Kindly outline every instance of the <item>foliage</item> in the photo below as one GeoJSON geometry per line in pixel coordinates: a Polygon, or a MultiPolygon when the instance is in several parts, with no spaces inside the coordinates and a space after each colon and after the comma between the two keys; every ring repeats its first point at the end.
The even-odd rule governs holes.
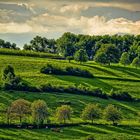
{"type": "Polygon", "coordinates": [[[113,105],[111,104],[107,106],[104,111],[104,115],[107,121],[112,121],[113,123],[113,125],[115,125],[122,119],[122,115],[120,111],[121,110],[119,110],[113,105]]]}
{"type": "Polygon", "coordinates": [[[20,125],[22,123],[22,119],[26,117],[26,115],[30,114],[30,102],[26,101],[28,100],[20,99],[18,99],[16,100],[11,103],[10,110],[10,116],[13,115],[18,118],[19,118],[20,125]]]}
{"type": "Polygon", "coordinates": [[[23,47],[24,50],[30,50],[38,52],[43,52],[56,53],[56,43],[54,39],[48,39],[44,37],[38,36],[35,37],[31,40],[29,45],[27,44],[26,43],[23,47]]]}
{"type": "Polygon", "coordinates": [[[101,113],[101,109],[100,109],[98,104],[88,104],[82,112],[82,118],[85,120],[90,120],[93,124],[93,121],[100,118],[101,113]]]}
{"type": "Polygon", "coordinates": [[[11,49],[15,49],[13,50],[19,49],[18,46],[17,48],[15,43],[11,43],[2,39],[0,39],[0,48],[11,49]]]}
{"type": "Polygon", "coordinates": [[[71,120],[72,110],[72,108],[70,106],[66,105],[62,105],[61,107],[57,107],[56,112],[56,116],[58,121],[62,122],[62,120],[65,124],[66,122],[66,120],[71,120]]]}
{"type": "Polygon", "coordinates": [[[130,64],[129,55],[127,52],[124,52],[121,57],[120,59],[120,63],[124,65],[126,65],[130,64]]]}
{"type": "Polygon", "coordinates": [[[74,56],[74,60],[81,63],[82,62],[87,62],[88,61],[88,57],[86,51],[83,49],[81,49],[77,51],[76,52],[74,56]]]}
{"type": "Polygon", "coordinates": [[[66,58],[69,62],[70,64],[71,60],[73,60],[73,56],[67,56],[66,58]]]}
{"type": "Polygon", "coordinates": [[[127,92],[117,91],[111,90],[110,97],[114,99],[118,100],[122,101],[120,100],[127,101],[133,101],[134,100],[132,96],[127,92]]]}
{"type": "Polygon", "coordinates": [[[31,106],[32,114],[32,116],[34,123],[38,125],[38,126],[42,124],[43,124],[45,119],[48,118],[49,113],[48,112],[48,108],[46,102],[42,100],[37,100],[33,102],[31,106]]]}
{"type": "Polygon", "coordinates": [[[19,50],[5,49],[0,49],[0,54],[3,55],[7,55],[22,56],[37,57],[41,58],[45,58],[58,59],[62,59],[64,58],[56,54],[48,53],[44,52],[46,53],[42,52],[38,52],[27,50],[19,50]]]}
{"type": "Polygon", "coordinates": [[[118,48],[116,48],[116,46],[112,44],[102,44],[101,48],[98,50],[95,56],[95,61],[99,63],[105,64],[109,64],[110,66],[110,63],[117,63],[118,62],[120,57],[120,53],[118,48]]]}
{"type": "Polygon", "coordinates": [[[61,75],[65,75],[80,76],[85,77],[92,78],[93,76],[89,71],[80,69],[81,68],[76,68],[67,66],[63,68],[50,64],[46,64],[48,65],[46,66],[42,68],[41,68],[40,72],[46,74],[52,74],[61,75]]]}
{"type": "Polygon", "coordinates": [[[11,79],[15,78],[14,68],[10,65],[7,65],[4,69],[2,75],[2,79],[4,80],[11,79]]]}
{"type": "Polygon", "coordinates": [[[56,43],[57,41],[57,46],[58,52],[64,56],[65,57],[69,56],[73,56],[76,50],[75,45],[77,41],[77,36],[74,34],[67,32],[68,33],[64,33],[59,39],[57,39],[56,43]]]}
{"type": "Polygon", "coordinates": [[[131,64],[133,66],[137,68],[138,67],[140,67],[140,57],[136,57],[136,59],[135,57],[131,64]]]}

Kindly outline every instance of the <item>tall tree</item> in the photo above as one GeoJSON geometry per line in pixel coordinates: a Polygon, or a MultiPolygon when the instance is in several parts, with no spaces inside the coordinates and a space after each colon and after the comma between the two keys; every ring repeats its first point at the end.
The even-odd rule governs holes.
{"type": "Polygon", "coordinates": [[[76,50],[75,45],[77,41],[77,36],[75,34],[67,32],[68,33],[64,33],[59,39],[57,39],[56,43],[57,41],[58,52],[65,57],[69,56],[73,56],[76,50]]]}
{"type": "Polygon", "coordinates": [[[34,123],[36,123],[38,126],[39,128],[39,125],[43,124],[45,120],[46,119],[47,119],[49,115],[48,110],[48,108],[46,102],[42,100],[36,100],[32,103],[31,108],[32,112],[32,116],[34,123]]]}
{"type": "Polygon", "coordinates": [[[65,124],[66,122],[66,120],[70,120],[71,119],[72,109],[70,106],[66,105],[62,105],[61,107],[57,107],[56,112],[56,114],[57,120],[61,122],[62,120],[65,124]]]}
{"type": "Polygon", "coordinates": [[[98,104],[88,104],[82,112],[82,118],[86,120],[90,120],[93,124],[93,121],[100,118],[101,113],[101,109],[100,109],[98,104]]]}
{"type": "Polygon", "coordinates": [[[112,106],[111,104],[107,106],[104,111],[104,115],[107,121],[112,121],[113,125],[117,124],[122,118],[122,114],[121,114],[120,110],[113,105],[112,106]]]}
{"type": "Polygon", "coordinates": [[[22,123],[22,119],[26,117],[26,116],[30,114],[30,102],[26,101],[28,100],[20,99],[16,99],[18,100],[13,101],[10,107],[10,111],[12,111],[9,113],[15,114],[15,116],[19,118],[20,125],[22,123]]]}
{"type": "Polygon", "coordinates": [[[83,62],[87,62],[88,61],[88,57],[86,51],[82,49],[81,49],[77,51],[74,56],[75,61],[82,63],[83,62]]]}
{"type": "Polygon", "coordinates": [[[110,63],[117,63],[119,60],[120,56],[120,52],[119,51],[115,46],[116,45],[110,44],[102,44],[101,48],[98,50],[95,56],[95,61],[99,63],[108,64],[110,65],[110,63]]]}

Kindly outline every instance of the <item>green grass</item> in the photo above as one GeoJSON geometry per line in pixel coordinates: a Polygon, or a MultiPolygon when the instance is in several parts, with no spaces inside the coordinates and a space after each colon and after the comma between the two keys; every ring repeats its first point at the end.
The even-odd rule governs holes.
{"type": "MultiPolygon", "coordinates": [[[[105,92],[109,93],[109,92],[112,88],[118,90],[128,91],[133,97],[137,97],[140,98],[140,85],[139,87],[140,79],[140,69],[136,69],[132,67],[125,67],[118,65],[104,66],[99,65],[93,62],[89,62],[82,65],[79,64],[75,62],[69,63],[65,60],[56,60],[43,58],[31,57],[16,56],[0,55],[0,71],[1,69],[1,72],[5,65],[12,64],[15,69],[17,75],[19,75],[25,80],[32,84],[32,85],[39,86],[43,84],[50,83],[56,85],[62,85],[60,86],[67,85],[77,85],[81,84],[87,86],[97,87],[102,88],[105,92]],[[40,73],[40,69],[48,63],[52,63],[59,66],[64,67],[68,65],[71,66],[75,67],[79,67],[79,68],[88,70],[97,78],[89,78],[91,79],[86,78],[70,76],[47,75],[43,74],[40,73]]],[[[0,84],[2,84],[2,82],[0,79],[0,84]]]]}
{"type": "MultiPolygon", "coordinates": [[[[62,139],[71,140],[84,140],[86,136],[91,134],[95,136],[96,140],[140,140],[140,119],[137,114],[140,110],[140,102],[130,102],[118,101],[110,99],[107,100],[95,97],[64,93],[38,93],[22,92],[14,91],[12,92],[0,91],[0,123],[6,122],[6,118],[2,113],[8,106],[11,102],[19,98],[23,98],[31,102],[37,99],[41,99],[45,100],[48,106],[51,110],[54,115],[56,107],[60,106],[60,101],[70,101],[72,107],[74,111],[72,118],[72,122],[81,122],[84,120],[80,119],[80,114],[83,108],[89,103],[99,103],[103,110],[108,104],[113,104],[120,108],[123,116],[123,120],[120,126],[115,126],[109,125],[110,123],[102,119],[97,121],[98,125],[84,125],[73,127],[68,127],[62,128],[63,132],[61,133],[53,132],[47,129],[36,129],[32,130],[28,129],[0,129],[0,139],[9,140],[17,139],[22,140],[28,139],[35,140],[64,140],[62,139]]],[[[39,86],[46,83],[50,83],[54,85],[59,85],[63,86],[72,85],[82,85],[92,87],[97,87],[102,88],[105,92],[109,94],[109,92],[112,88],[118,90],[128,91],[132,96],[140,98],[140,69],[136,69],[130,66],[126,67],[119,65],[112,64],[111,66],[107,66],[99,65],[93,62],[89,62],[81,65],[73,61],[69,63],[65,60],[57,60],[45,58],[17,56],[7,55],[0,55],[0,71],[8,64],[12,65],[15,69],[16,74],[20,76],[25,80],[31,84],[35,86],[39,86]],[[71,76],[51,75],[40,74],[40,69],[48,63],[52,63],[61,67],[70,66],[77,67],[88,70],[96,77],[94,78],[87,78],[71,76]]],[[[56,122],[53,116],[51,117],[52,122],[56,122]]],[[[1,75],[0,76],[0,85],[2,84],[1,75]]]]}
{"type": "MultiPolygon", "coordinates": [[[[84,140],[84,139],[87,135],[92,134],[98,139],[96,140],[109,140],[114,138],[116,137],[121,139],[117,139],[119,140],[129,140],[140,139],[140,125],[138,122],[139,117],[135,114],[140,110],[140,103],[131,102],[133,103],[125,102],[120,102],[113,100],[107,100],[93,97],[78,95],[67,94],[55,93],[44,93],[14,92],[7,92],[1,91],[0,94],[0,100],[1,102],[0,107],[0,111],[2,111],[13,101],[20,98],[23,98],[30,101],[31,102],[37,99],[41,99],[45,100],[48,106],[52,111],[52,115],[56,107],[60,106],[59,102],[64,100],[65,101],[70,101],[74,112],[72,120],[72,122],[80,122],[83,120],[79,119],[80,115],[79,115],[83,108],[89,103],[98,103],[101,105],[102,109],[106,107],[109,104],[114,104],[120,108],[122,112],[124,120],[121,122],[121,126],[116,127],[105,123],[109,123],[103,120],[100,120],[96,122],[100,124],[98,125],[83,125],[74,127],[70,127],[62,128],[63,132],[62,133],[54,132],[50,131],[52,130],[44,129],[39,129],[41,130],[33,129],[35,130],[25,129],[22,130],[18,129],[0,129],[0,139],[17,139],[17,138],[22,140],[27,139],[37,139],[41,140],[48,139],[53,140],[66,139],[70,140],[75,139],[79,139],[84,140]]],[[[2,121],[6,121],[4,117],[2,121]]],[[[53,117],[52,119],[52,123],[54,121],[53,117]]]]}

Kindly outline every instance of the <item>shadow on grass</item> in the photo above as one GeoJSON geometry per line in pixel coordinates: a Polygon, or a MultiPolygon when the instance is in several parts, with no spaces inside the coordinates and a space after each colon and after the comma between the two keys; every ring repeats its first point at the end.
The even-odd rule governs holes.
{"type": "Polygon", "coordinates": [[[111,89],[115,89],[116,91],[116,88],[112,86],[111,85],[106,83],[102,81],[98,78],[94,78],[90,79],[91,78],[85,78],[73,76],[61,76],[55,75],[56,78],[60,80],[66,81],[77,85],[77,86],[81,84],[82,85],[89,87],[91,86],[103,89],[104,91],[109,92],[111,89]]]}
{"type": "MultiPolygon", "coordinates": [[[[138,69],[127,67],[115,66],[111,65],[110,67],[109,65],[109,68],[114,70],[118,70],[119,71],[127,74],[136,78],[140,78],[140,69],[138,69]]],[[[107,67],[108,67],[108,66],[104,66],[107,67]]]]}

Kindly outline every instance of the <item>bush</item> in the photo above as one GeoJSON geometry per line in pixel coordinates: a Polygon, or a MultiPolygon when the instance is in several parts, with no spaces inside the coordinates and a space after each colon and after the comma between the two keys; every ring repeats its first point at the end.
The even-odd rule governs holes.
{"type": "Polygon", "coordinates": [[[46,74],[50,74],[63,75],[67,75],[78,76],[92,78],[93,76],[89,71],[80,69],[78,68],[70,67],[66,67],[63,69],[53,65],[49,64],[46,65],[48,66],[46,66],[42,68],[41,68],[40,72],[46,74]]]}
{"type": "Polygon", "coordinates": [[[127,92],[117,91],[113,91],[110,93],[110,97],[117,100],[129,101],[133,101],[134,100],[132,96],[127,92]]]}
{"type": "Polygon", "coordinates": [[[82,85],[77,86],[79,87],[73,86],[64,87],[58,86],[54,86],[50,84],[48,84],[40,86],[40,90],[43,92],[56,92],[65,93],[78,94],[92,96],[98,97],[106,99],[108,99],[108,95],[105,93],[100,89],[91,89],[86,87],[82,85]]]}

